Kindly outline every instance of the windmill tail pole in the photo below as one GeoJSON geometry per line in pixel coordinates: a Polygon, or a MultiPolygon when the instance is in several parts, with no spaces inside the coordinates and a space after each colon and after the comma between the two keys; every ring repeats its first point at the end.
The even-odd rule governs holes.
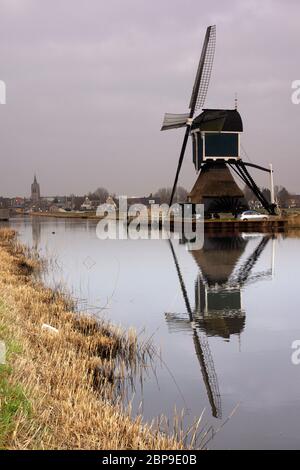
{"type": "Polygon", "coordinates": [[[273,165],[271,164],[269,164],[270,170],[270,186],[271,204],[274,205],[275,203],[275,195],[274,186],[273,169],[273,165]]]}
{"type": "Polygon", "coordinates": [[[182,146],[181,150],[178,164],[174,182],[170,199],[170,201],[169,205],[172,206],[173,201],[174,197],[177,187],[178,180],[183,161],[186,148],[190,130],[190,126],[187,126],[186,129],[182,146]]]}

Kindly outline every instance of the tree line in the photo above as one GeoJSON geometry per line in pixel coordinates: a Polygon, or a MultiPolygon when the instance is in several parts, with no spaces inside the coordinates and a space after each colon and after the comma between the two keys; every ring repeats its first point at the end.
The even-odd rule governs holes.
{"type": "MultiPolygon", "coordinates": [[[[287,189],[283,186],[279,185],[274,187],[274,191],[275,201],[279,206],[285,208],[289,206],[289,202],[292,196],[291,195],[287,189]]],[[[244,189],[244,193],[246,201],[248,202],[256,200],[256,198],[251,190],[247,185],[244,189]]],[[[271,202],[271,194],[270,189],[263,187],[261,190],[263,195],[270,204],[271,202]]]]}
{"type": "MultiPolygon", "coordinates": [[[[90,201],[96,201],[100,204],[105,203],[110,195],[115,199],[116,195],[111,193],[104,187],[98,187],[97,189],[82,196],[71,195],[70,198],[72,198],[75,206],[79,208],[84,201],[87,196],[90,201]]],[[[288,207],[291,196],[290,192],[283,186],[275,186],[274,190],[275,196],[275,200],[279,205],[281,207],[288,207]]],[[[172,191],[172,187],[162,187],[149,195],[149,199],[157,200],[160,204],[169,203],[172,191]]],[[[178,186],[173,201],[174,203],[179,202],[186,202],[188,197],[188,192],[183,186],[178,186]]],[[[247,185],[244,189],[245,200],[248,202],[257,200],[255,196],[247,185]]],[[[271,197],[270,190],[264,187],[260,189],[268,202],[271,202],[271,197]]]]}

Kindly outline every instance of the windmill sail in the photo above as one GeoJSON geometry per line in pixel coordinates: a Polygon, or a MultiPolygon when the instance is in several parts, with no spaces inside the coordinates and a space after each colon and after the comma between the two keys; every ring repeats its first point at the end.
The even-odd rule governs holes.
{"type": "Polygon", "coordinates": [[[176,114],[166,113],[164,117],[164,119],[161,130],[167,130],[176,128],[185,127],[187,124],[189,117],[189,113],[183,114],[176,114]]]}
{"type": "Polygon", "coordinates": [[[193,114],[197,109],[201,109],[203,108],[206,97],[210,79],[215,51],[216,39],[216,25],[208,26],[198,67],[191,98],[189,107],[193,114]]]}

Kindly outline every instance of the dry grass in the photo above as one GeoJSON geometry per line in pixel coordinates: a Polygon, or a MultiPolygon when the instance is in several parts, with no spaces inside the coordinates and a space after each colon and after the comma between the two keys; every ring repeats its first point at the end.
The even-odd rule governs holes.
{"type": "MultiPolygon", "coordinates": [[[[116,375],[124,375],[124,371],[135,371],[145,359],[146,349],[139,348],[135,333],[131,331],[126,333],[109,324],[75,314],[64,296],[48,289],[34,280],[30,273],[40,265],[36,259],[30,259],[22,246],[14,242],[15,232],[6,229],[0,231],[0,334],[6,342],[13,341],[21,346],[10,353],[9,362],[11,368],[8,379],[10,385],[20,387],[22,391],[22,396],[30,404],[26,407],[22,406],[14,411],[13,421],[4,437],[3,447],[14,449],[182,449],[184,445],[175,434],[169,436],[159,431],[156,427],[143,424],[141,417],[133,419],[128,412],[113,400],[116,379],[116,375]],[[52,333],[41,328],[45,322],[57,329],[59,333],[52,333]]],[[[2,413],[5,399],[2,395],[0,404],[2,413]]]]}
{"type": "Polygon", "coordinates": [[[300,229],[300,214],[296,212],[297,213],[293,213],[289,214],[288,219],[288,228],[296,229],[300,229]]]}
{"type": "Polygon", "coordinates": [[[285,211],[284,214],[287,219],[287,227],[286,234],[288,237],[295,238],[299,238],[300,236],[300,215],[299,211],[295,210],[288,210],[290,211],[285,211]]]}

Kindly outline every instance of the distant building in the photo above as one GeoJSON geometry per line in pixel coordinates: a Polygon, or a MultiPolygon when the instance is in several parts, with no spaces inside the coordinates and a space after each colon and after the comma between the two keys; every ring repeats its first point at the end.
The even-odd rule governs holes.
{"type": "Polygon", "coordinates": [[[291,208],[299,208],[300,206],[300,195],[291,195],[288,199],[288,207],[291,208]]]}
{"type": "Polygon", "coordinates": [[[58,205],[52,204],[49,208],[49,212],[58,212],[60,208],[58,205]]]}
{"type": "Polygon", "coordinates": [[[34,202],[38,202],[40,199],[40,186],[37,181],[36,176],[35,174],[34,176],[34,180],[31,186],[31,200],[34,202]]]}
{"type": "MultiPolygon", "coordinates": [[[[127,205],[130,206],[136,204],[141,204],[146,206],[149,207],[154,204],[159,204],[162,202],[161,201],[160,197],[155,197],[151,194],[148,196],[131,196],[127,197],[127,205]]],[[[125,197],[127,196],[119,196],[119,200],[125,197]]]]}
{"type": "Polygon", "coordinates": [[[84,210],[92,210],[92,204],[89,198],[90,197],[85,197],[85,199],[83,203],[82,205],[81,203],[81,209],[84,210]]]}
{"type": "Polygon", "coordinates": [[[249,209],[254,210],[258,210],[262,209],[263,206],[262,205],[257,199],[251,199],[247,201],[249,206],[249,209]]]}
{"type": "Polygon", "coordinates": [[[25,203],[25,199],[21,197],[16,197],[12,199],[11,204],[14,208],[24,208],[25,203]]]}
{"type": "Polygon", "coordinates": [[[12,202],[10,198],[8,198],[0,197],[0,208],[9,208],[12,204],[12,202]]]}

